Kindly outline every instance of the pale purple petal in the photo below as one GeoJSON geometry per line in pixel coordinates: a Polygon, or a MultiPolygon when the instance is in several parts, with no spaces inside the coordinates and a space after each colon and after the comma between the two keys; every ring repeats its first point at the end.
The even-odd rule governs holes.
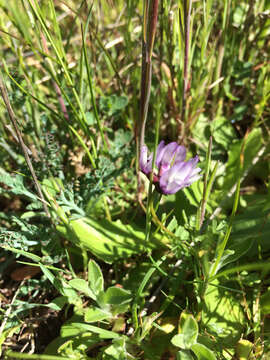
{"type": "Polygon", "coordinates": [[[176,142],[172,142],[165,146],[162,150],[162,157],[160,161],[161,164],[170,164],[172,161],[174,157],[176,151],[178,147],[178,145],[176,142]]]}
{"type": "Polygon", "coordinates": [[[163,194],[173,194],[175,193],[184,187],[185,187],[185,182],[183,181],[177,181],[173,180],[171,181],[167,181],[166,176],[163,176],[167,174],[165,173],[160,179],[159,185],[161,190],[163,194]]]}
{"type": "Polygon", "coordinates": [[[188,180],[190,183],[190,184],[196,181],[201,178],[202,175],[201,174],[197,174],[202,170],[199,168],[197,168],[193,170],[188,179],[188,180]]]}
{"type": "MultiPolygon", "coordinates": [[[[197,176],[197,175],[201,170],[201,168],[195,168],[194,170],[193,168],[191,175],[190,173],[190,177],[194,178],[192,177],[196,176],[197,176]]],[[[201,176],[200,174],[199,176],[201,176]]]]}
{"type": "Polygon", "coordinates": [[[151,173],[152,169],[153,155],[153,153],[151,153],[148,158],[148,159],[145,169],[145,174],[147,174],[151,173]]]}
{"type": "Polygon", "coordinates": [[[172,181],[180,182],[185,180],[191,173],[193,169],[192,163],[189,161],[187,162],[178,162],[173,165],[170,169],[169,179],[167,180],[172,181]]]}
{"type": "Polygon", "coordinates": [[[140,167],[143,167],[146,163],[147,161],[148,149],[146,145],[142,145],[144,146],[141,146],[140,153],[140,167]]]}
{"type": "Polygon", "coordinates": [[[194,169],[197,164],[199,160],[199,158],[197,154],[195,157],[190,159],[189,162],[192,163],[193,167],[194,167],[194,169]]]}
{"type": "Polygon", "coordinates": [[[181,173],[182,169],[186,167],[184,162],[180,163],[179,162],[161,175],[159,184],[161,189],[163,193],[167,194],[171,194],[176,192],[176,191],[180,190],[182,183],[184,184],[184,178],[181,182],[179,175],[181,173]]]}
{"type": "Polygon", "coordinates": [[[152,166],[153,154],[152,152],[148,157],[148,149],[146,145],[144,145],[141,147],[140,158],[139,163],[141,171],[145,174],[149,174],[152,170],[152,166]]]}
{"type": "Polygon", "coordinates": [[[143,145],[140,150],[140,157],[139,162],[140,168],[143,172],[143,170],[145,167],[147,162],[148,150],[146,145],[143,145]]]}
{"type": "Polygon", "coordinates": [[[159,183],[161,191],[165,194],[171,194],[175,193],[181,189],[190,185],[201,177],[197,174],[202,170],[195,167],[198,161],[198,157],[197,156],[191,159],[187,162],[183,162],[179,161],[173,165],[170,169],[163,173],[161,177],[159,183]]]}
{"type": "Polygon", "coordinates": [[[177,150],[176,151],[174,163],[175,161],[175,163],[180,161],[184,161],[186,157],[186,148],[183,146],[178,146],[177,150]]]}
{"type": "Polygon", "coordinates": [[[196,175],[197,172],[195,167],[199,159],[198,156],[195,157],[186,162],[178,162],[174,164],[172,168],[174,169],[173,174],[174,172],[174,177],[176,181],[183,181],[188,177],[192,177],[194,170],[196,175]]]}
{"type": "Polygon", "coordinates": [[[158,146],[157,148],[156,155],[156,164],[159,169],[160,163],[161,161],[163,156],[165,147],[165,143],[163,139],[158,146]]]}
{"type": "Polygon", "coordinates": [[[194,182],[201,178],[201,175],[195,175],[197,176],[192,176],[192,177],[187,179],[186,184],[184,187],[189,186],[194,182]]]}

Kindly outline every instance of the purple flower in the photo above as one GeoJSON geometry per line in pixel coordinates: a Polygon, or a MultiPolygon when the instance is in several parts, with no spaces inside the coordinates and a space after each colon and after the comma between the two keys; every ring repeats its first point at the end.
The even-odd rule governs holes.
{"type": "MultiPolygon", "coordinates": [[[[181,189],[190,185],[202,176],[198,173],[202,170],[196,167],[199,160],[198,155],[188,161],[184,161],[186,157],[186,150],[184,146],[180,146],[176,142],[172,142],[165,146],[165,141],[161,141],[157,149],[155,165],[153,173],[153,181],[158,191],[164,194],[173,194],[181,189]]],[[[152,171],[153,152],[148,157],[148,149],[146,145],[143,145],[141,149],[139,165],[142,172],[148,176],[149,176],[152,171]]]]}

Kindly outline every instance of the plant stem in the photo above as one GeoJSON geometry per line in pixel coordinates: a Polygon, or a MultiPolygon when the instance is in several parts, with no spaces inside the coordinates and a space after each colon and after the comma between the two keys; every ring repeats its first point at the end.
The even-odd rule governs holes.
{"type": "Polygon", "coordinates": [[[182,114],[181,119],[184,124],[185,117],[186,105],[186,99],[189,86],[188,84],[189,82],[189,70],[188,72],[189,64],[189,59],[190,37],[190,20],[192,5],[192,0],[185,0],[184,3],[184,39],[185,44],[184,47],[185,51],[184,58],[184,62],[183,83],[182,104],[182,114]]]}
{"type": "Polygon", "coordinates": [[[210,168],[211,161],[212,145],[212,136],[210,136],[208,147],[207,155],[206,160],[206,166],[204,178],[204,185],[203,194],[200,211],[200,217],[197,230],[199,230],[201,227],[204,220],[205,210],[207,201],[207,197],[206,196],[208,179],[210,168]]]}
{"type": "Polygon", "coordinates": [[[42,360],[68,360],[71,358],[67,357],[57,356],[52,355],[28,354],[10,351],[7,351],[5,354],[6,357],[16,359],[23,359],[42,360]]]}
{"type": "MultiPolygon", "coordinates": [[[[143,28],[142,49],[142,58],[141,81],[140,113],[140,118],[135,130],[135,134],[137,143],[137,159],[140,157],[140,148],[144,145],[145,133],[145,128],[147,117],[149,104],[152,74],[152,55],[157,25],[158,9],[159,0],[144,0],[143,28]]],[[[149,204],[152,200],[152,190],[153,176],[151,173],[148,191],[147,207],[146,218],[146,235],[145,242],[147,243],[149,239],[151,230],[151,216],[149,204]]],[[[154,168],[156,153],[156,149],[158,141],[159,123],[159,119],[156,123],[156,138],[155,136],[156,143],[152,166],[154,168]]],[[[140,180],[138,174],[138,188],[140,188],[140,180]]]]}
{"type": "Polygon", "coordinates": [[[97,124],[98,129],[100,133],[103,142],[104,148],[104,149],[107,153],[108,149],[107,143],[105,139],[103,130],[101,124],[101,123],[97,109],[96,103],[94,95],[92,81],[90,69],[87,57],[87,53],[85,44],[86,36],[86,31],[89,25],[91,11],[92,7],[91,6],[90,12],[89,12],[85,28],[84,30],[82,26],[82,44],[84,57],[86,66],[88,82],[91,97],[92,107],[93,105],[94,114],[97,124]]]}
{"type": "Polygon", "coordinates": [[[152,75],[152,54],[156,32],[158,12],[158,8],[159,0],[144,0],[144,24],[143,28],[142,51],[142,59],[141,82],[141,87],[140,110],[139,128],[140,129],[136,129],[136,133],[139,130],[140,137],[139,144],[139,150],[144,143],[145,133],[145,128],[147,117],[149,104],[150,94],[152,75]]]}

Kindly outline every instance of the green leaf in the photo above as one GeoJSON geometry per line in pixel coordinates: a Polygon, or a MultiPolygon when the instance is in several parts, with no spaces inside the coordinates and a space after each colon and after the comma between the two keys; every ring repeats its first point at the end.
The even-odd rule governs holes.
{"type": "Polygon", "coordinates": [[[178,351],[176,360],[194,360],[194,359],[190,351],[188,350],[181,350],[179,351],[178,351]]]}
{"type": "Polygon", "coordinates": [[[62,282],[50,271],[47,267],[40,263],[39,265],[42,271],[47,278],[61,294],[64,295],[63,290],[62,282]]]}
{"type": "MultiPolygon", "coordinates": [[[[0,227],[0,242],[3,246],[7,246],[13,249],[21,250],[27,252],[29,248],[31,248],[35,245],[39,244],[40,238],[41,227],[34,225],[30,224],[26,221],[24,221],[23,216],[19,217],[15,216],[9,216],[9,221],[10,225],[14,223],[15,231],[10,226],[6,228],[7,227],[0,227]],[[20,230],[16,228],[19,226],[20,230]]],[[[37,258],[36,254],[30,256],[37,258]]],[[[44,231],[43,235],[46,237],[46,233],[44,231]]],[[[22,214],[25,215],[26,213],[22,214]]]]}
{"type": "Polygon", "coordinates": [[[55,298],[53,301],[46,305],[49,307],[57,311],[60,311],[68,301],[67,297],[63,296],[58,296],[60,297],[55,298]]]}
{"type": "Polygon", "coordinates": [[[98,294],[104,290],[104,281],[102,272],[99,266],[94,260],[90,260],[88,264],[88,280],[90,289],[91,289],[96,296],[98,296],[98,294]]]}
{"type": "Polygon", "coordinates": [[[225,150],[229,149],[230,146],[233,141],[236,137],[236,135],[235,131],[233,127],[228,119],[222,116],[217,116],[211,124],[212,129],[212,133],[214,134],[213,138],[218,144],[222,145],[225,150]]]}
{"type": "Polygon", "coordinates": [[[269,200],[265,195],[259,195],[257,194],[248,199],[247,206],[244,211],[235,216],[231,238],[229,244],[229,249],[235,250],[235,254],[241,254],[242,250],[242,255],[246,254],[247,257],[252,257],[263,249],[264,252],[269,251],[270,247],[269,237],[270,235],[270,223],[264,219],[266,219],[269,211],[263,208],[269,200]]]}
{"type": "Polygon", "coordinates": [[[174,336],[173,337],[171,341],[173,345],[184,349],[186,348],[185,339],[184,334],[178,334],[174,336]]]}
{"type": "Polygon", "coordinates": [[[61,337],[61,338],[65,338],[74,337],[79,335],[83,333],[85,333],[85,329],[80,329],[79,327],[72,325],[75,324],[71,321],[67,321],[61,328],[61,333],[60,331],[61,337]]]}
{"type": "Polygon", "coordinates": [[[199,343],[195,343],[197,344],[192,345],[191,349],[195,354],[196,355],[198,360],[216,360],[216,358],[213,352],[206,347],[205,345],[199,343]]]}
{"type": "MultiPolygon", "coordinates": [[[[234,262],[245,255],[250,249],[252,246],[254,242],[254,240],[249,237],[249,238],[244,240],[242,239],[236,239],[239,241],[232,242],[232,240],[229,247],[230,248],[225,250],[223,255],[218,266],[217,270],[219,270],[226,265],[230,263],[234,262]]],[[[249,236],[249,234],[246,235],[249,236]]]]}
{"type": "Polygon", "coordinates": [[[241,303],[235,296],[233,293],[222,287],[219,287],[219,282],[215,279],[210,286],[209,284],[205,293],[202,316],[202,323],[206,328],[209,333],[216,337],[216,340],[221,342],[223,346],[227,346],[232,347],[236,344],[240,337],[244,328],[246,322],[241,303]]]}
{"type": "Polygon", "coordinates": [[[119,360],[126,360],[127,358],[127,354],[125,340],[123,339],[115,339],[114,341],[113,339],[113,344],[106,348],[106,349],[102,358],[104,360],[114,360],[112,359],[119,360]]]}
{"type": "Polygon", "coordinates": [[[209,119],[202,113],[201,113],[198,118],[198,120],[194,126],[192,134],[195,139],[199,142],[203,144],[207,144],[209,140],[209,136],[211,135],[210,128],[209,119]]]}
{"type": "Polygon", "coordinates": [[[82,323],[70,323],[70,326],[74,328],[74,329],[78,329],[79,331],[84,333],[88,331],[88,332],[98,334],[101,338],[106,339],[119,339],[120,337],[120,335],[112,331],[106,330],[93,325],[86,324],[82,323]]]}
{"type": "Polygon", "coordinates": [[[203,189],[203,182],[201,181],[197,181],[190,186],[183,189],[183,191],[188,200],[190,204],[196,207],[198,207],[202,199],[203,189]]]}
{"type": "MultiPolygon", "coordinates": [[[[120,220],[113,222],[104,219],[96,221],[94,219],[87,217],[71,220],[67,224],[57,227],[58,231],[69,240],[81,247],[82,247],[92,252],[92,253],[103,261],[110,263],[122,258],[126,258],[146,250],[145,237],[144,231],[132,225],[123,225],[120,220]]],[[[155,247],[164,247],[164,243],[158,240],[156,235],[148,244],[147,247],[151,249],[155,247]]],[[[159,238],[160,239],[164,240],[164,236],[159,238]]]]}
{"type": "Polygon", "coordinates": [[[114,94],[113,95],[105,97],[103,95],[100,99],[100,109],[105,112],[110,116],[117,114],[118,112],[126,107],[128,103],[128,98],[125,96],[118,96],[114,94]]]}
{"type": "Polygon", "coordinates": [[[38,256],[29,252],[22,250],[21,250],[7,246],[3,245],[4,246],[0,246],[3,248],[14,253],[24,256],[32,260],[37,263],[41,261],[41,258],[38,256]]]}
{"type": "Polygon", "coordinates": [[[94,300],[96,300],[96,296],[93,292],[89,287],[87,281],[86,281],[83,279],[76,278],[69,281],[69,285],[73,288],[81,292],[94,300]]]}
{"type": "Polygon", "coordinates": [[[4,193],[5,192],[11,193],[17,195],[22,195],[27,197],[32,200],[36,201],[38,200],[37,196],[33,193],[28,191],[24,185],[23,183],[24,177],[21,175],[16,174],[18,175],[13,176],[6,172],[2,170],[1,169],[0,176],[0,183],[6,184],[5,185],[9,188],[6,188],[0,187],[0,194],[4,193]]]}
{"type": "Polygon", "coordinates": [[[39,265],[42,271],[47,278],[59,292],[63,296],[68,298],[68,302],[71,304],[77,305],[81,305],[81,300],[78,296],[75,290],[69,285],[62,280],[64,279],[60,279],[53,274],[47,267],[40,263],[39,265]]]}
{"type": "Polygon", "coordinates": [[[112,316],[113,315],[109,312],[96,307],[91,307],[86,310],[84,317],[85,322],[96,322],[111,318],[112,316]]]}
{"type": "MultiPolygon", "coordinates": [[[[67,303],[67,298],[65,298],[65,303],[63,300],[64,297],[61,297],[62,298],[59,302],[58,300],[56,303],[52,302],[48,304],[30,303],[26,301],[16,300],[14,302],[14,309],[12,313],[13,318],[22,312],[28,311],[32,309],[40,307],[44,307],[52,309],[56,311],[57,311],[61,310],[63,306],[67,303]],[[58,305],[57,302],[59,303],[58,305]]],[[[56,299],[59,299],[60,297],[59,298],[56,299]]]]}
{"type": "Polygon", "coordinates": [[[121,288],[117,287],[113,286],[115,287],[109,287],[105,292],[103,300],[105,304],[116,305],[121,305],[129,303],[132,299],[132,296],[130,292],[121,288]]]}
{"type": "MultiPolygon", "coordinates": [[[[87,348],[87,349],[93,347],[97,344],[101,342],[99,336],[91,334],[86,334],[82,333],[79,335],[74,335],[69,336],[68,331],[64,331],[62,335],[62,328],[61,330],[61,335],[53,340],[45,349],[44,354],[50,355],[59,354],[59,350],[61,349],[61,346],[67,343],[67,339],[71,337],[73,338],[68,340],[72,342],[72,349],[69,354],[71,354],[72,358],[77,360],[81,359],[82,360],[86,359],[84,356],[77,355],[80,349],[87,348]]],[[[70,356],[63,358],[63,354],[61,353],[62,357],[60,359],[64,360],[67,359],[71,360],[70,356]]],[[[87,356],[87,360],[94,359],[87,356]]],[[[66,325],[63,325],[63,329],[66,325]]]]}
{"type": "Polygon", "coordinates": [[[198,335],[198,325],[195,319],[192,315],[185,312],[182,312],[180,319],[180,333],[174,336],[171,341],[173,345],[174,345],[183,349],[190,349],[192,345],[196,343],[198,335]]]}

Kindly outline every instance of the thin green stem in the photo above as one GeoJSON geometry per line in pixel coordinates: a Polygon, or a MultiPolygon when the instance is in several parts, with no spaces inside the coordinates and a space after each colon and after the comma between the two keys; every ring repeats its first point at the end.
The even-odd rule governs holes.
{"type": "MultiPolygon", "coordinates": [[[[151,230],[151,208],[153,205],[153,194],[152,190],[153,178],[153,171],[150,176],[150,180],[148,192],[147,210],[146,215],[146,237],[145,242],[147,243],[149,239],[151,230]]],[[[161,114],[158,114],[156,118],[155,129],[155,145],[152,163],[152,168],[154,172],[155,166],[157,152],[157,149],[159,138],[160,115],[161,114]]],[[[159,201],[158,200],[157,206],[159,205],[159,201]]]]}
{"type": "Polygon", "coordinates": [[[142,59],[141,82],[141,90],[140,109],[140,113],[139,128],[137,125],[137,132],[139,129],[140,135],[140,148],[144,143],[145,133],[145,129],[148,111],[150,95],[152,75],[152,54],[156,32],[158,12],[158,8],[159,0],[145,0],[144,5],[144,12],[142,48],[142,59]]]}
{"type": "Polygon", "coordinates": [[[192,5],[192,0],[184,0],[184,24],[185,22],[184,31],[184,42],[185,40],[184,47],[185,51],[184,56],[184,60],[183,79],[182,108],[182,112],[181,119],[183,123],[185,119],[186,107],[186,100],[188,91],[189,73],[188,71],[189,67],[189,63],[190,41],[190,21],[192,5]]]}
{"type": "Polygon", "coordinates": [[[40,360],[70,360],[70,357],[57,356],[51,355],[42,355],[36,354],[38,355],[32,354],[28,354],[10,351],[8,351],[5,353],[5,357],[10,358],[17,359],[21,359],[40,360]]]}
{"type": "Polygon", "coordinates": [[[94,114],[101,137],[103,142],[104,148],[104,149],[107,153],[108,149],[107,142],[106,142],[101,124],[101,122],[98,113],[95,99],[93,89],[91,74],[89,64],[88,62],[86,49],[85,42],[86,31],[90,18],[90,12],[88,20],[87,18],[88,22],[86,24],[85,30],[82,30],[83,51],[84,55],[87,73],[88,83],[90,91],[92,106],[93,106],[94,114]]]}

